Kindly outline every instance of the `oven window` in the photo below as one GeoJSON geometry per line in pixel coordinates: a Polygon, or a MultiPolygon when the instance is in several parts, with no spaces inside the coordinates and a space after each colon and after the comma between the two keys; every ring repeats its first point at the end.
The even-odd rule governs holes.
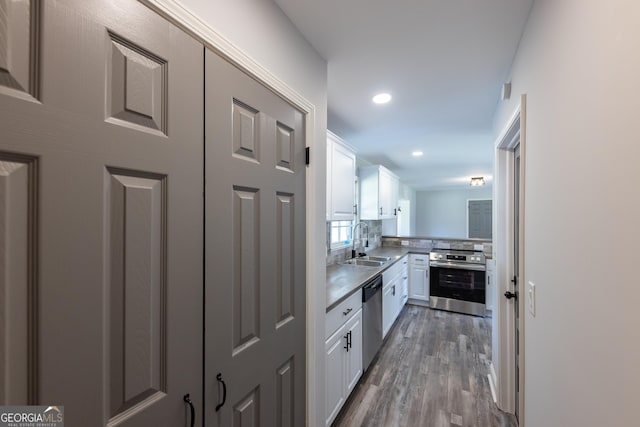
{"type": "Polygon", "coordinates": [[[481,271],[436,267],[431,267],[430,294],[434,296],[455,299],[480,303],[485,303],[485,272],[481,271]]]}

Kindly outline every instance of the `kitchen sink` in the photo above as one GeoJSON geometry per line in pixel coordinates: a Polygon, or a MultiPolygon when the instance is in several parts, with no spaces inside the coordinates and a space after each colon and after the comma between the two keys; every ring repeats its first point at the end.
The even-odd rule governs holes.
{"type": "Polygon", "coordinates": [[[362,258],[366,260],[379,261],[387,262],[391,259],[391,257],[381,256],[366,256],[362,258]]]}
{"type": "Polygon", "coordinates": [[[385,264],[386,261],[380,260],[376,260],[369,258],[370,259],[360,258],[356,258],[354,259],[350,259],[346,261],[345,260],[345,264],[349,264],[362,266],[379,267],[385,264]]]}

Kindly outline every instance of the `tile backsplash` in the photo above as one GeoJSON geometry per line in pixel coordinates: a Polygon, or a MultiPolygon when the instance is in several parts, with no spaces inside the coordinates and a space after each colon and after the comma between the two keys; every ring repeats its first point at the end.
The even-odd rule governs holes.
{"type": "Polygon", "coordinates": [[[404,247],[408,249],[413,248],[428,249],[426,250],[437,249],[466,250],[482,250],[487,257],[492,257],[492,240],[467,239],[425,238],[399,237],[391,236],[384,236],[382,239],[382,246],[389,246],[404,247]]]}

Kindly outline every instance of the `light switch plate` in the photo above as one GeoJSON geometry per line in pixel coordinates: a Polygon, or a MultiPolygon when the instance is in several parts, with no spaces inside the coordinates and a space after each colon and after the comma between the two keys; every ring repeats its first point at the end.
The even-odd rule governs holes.
{"type": "Polygon", "coordinates": [[[533,282],[529,281],[528,284],[527,295],[528,293],[528,300],[529,310],[532,316],[535,317],[535,301],[536,297],[535,292],[536,292],[535,285],[533,282]]]}

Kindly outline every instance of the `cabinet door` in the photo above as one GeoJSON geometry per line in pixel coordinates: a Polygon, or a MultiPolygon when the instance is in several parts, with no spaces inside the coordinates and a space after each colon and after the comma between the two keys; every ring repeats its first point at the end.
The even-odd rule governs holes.
{"type": "Polygon", "coordinates": [[[331,220],[352,220],[354,215],[355,186],[355,180],[356,158],[354,153],[346,147],[339,143],[332,143],[331,172],[331,220]]]}
{"type": "Polygon", "coordinates": [[[379,193],[380,215],[381,218],[393,218],[392,195],[392,176],[385,170],[387,169],[380,168],[379,173],[379,193]]]}
{"type": "Polygon", "coordinates": [[[363,347],[362,336],[362,310],[360,309],[346,325],[346,333],[349,334],[349,339],[350,345],[348,351],[345,350],[345,372],[346,376],[345,389],[345,398],[348,397],[362,375],[362,351],[363,347]]]}
{"type": "MultiPolygon", "coordinates": [[[[325,401],[326,409],[325,413],[326,421],[326,427],[332,423],[345,401],[345,365],[344,360],[345,348],[347,341],[346,337],[347,327],[345,324],[325,342],[325,401]]],[[[358,324],[361,324],[361,320],[358,324]]]]}
{"type": "Polygon", "coordinates": [[[393,282],[390,282],[389,285],[383,288],[383,299],[382,303],[383,309],[382,323],[383,329],[383,338],[385,338],[393,322],[393,282]]]}
{"type": "Polygon", "coordinates": [[[493,310],[495,296],[496,292],[495,281],[495,275],[494,271],[495,261],[491,260],[487,260],[486,265],[486,306],[487,310],[493,310]]]}
{"type": "Polygon", "coordinates": [[[410,272],[410,298],[415,299],[427,301],[428,299],[427,275],[428,269],[427,267],[420,265],[412,265],[410,272]]]}

